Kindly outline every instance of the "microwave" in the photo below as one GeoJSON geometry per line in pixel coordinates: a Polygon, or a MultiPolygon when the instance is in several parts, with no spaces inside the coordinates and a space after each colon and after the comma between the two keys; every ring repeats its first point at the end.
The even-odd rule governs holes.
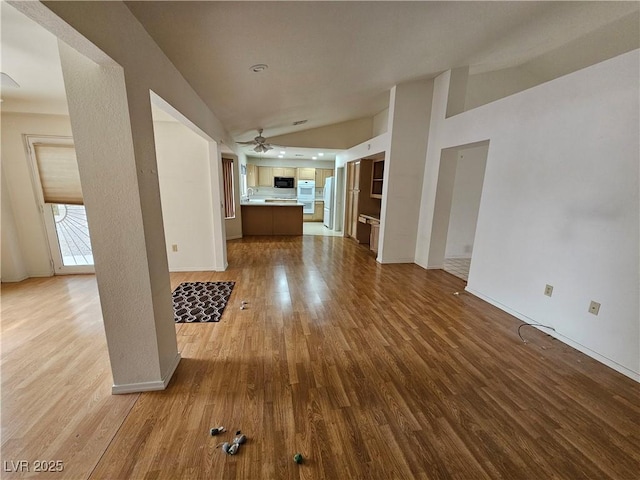
{"type": "Polygon", "coordinates": [[[274,177],[274,187],[277,188],[289,188],[293,189],[294,187],[294,177],[274,177]]]}

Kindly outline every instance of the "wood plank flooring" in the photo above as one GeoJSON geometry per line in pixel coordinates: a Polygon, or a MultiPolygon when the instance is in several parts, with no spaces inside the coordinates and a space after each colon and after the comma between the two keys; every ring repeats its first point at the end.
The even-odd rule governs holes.
{"type": "MultiPolygon", "coordinates": [[[[109,395],[111,380],[94,279],[89,276],[31,280],[2,288],[2,460],[64,460],[64,473],[31,475],[40,478],[145,479],[223,478],[228,479],[479,479],[637,479],[640,468],[640,403],[638,384],[535,329],[522,329],[530,343],[522,344],[516,332],[521,322],[463,291],[464,282],[442,271],[426,271],[415,265],[378,265],[370,251],[340,237],[247,238],[228,243],[229,269],[225,272],[171,274],[173,288],[183,281],[236,281],[234,292],[220,324],[177,324],[178,342],[183,358],[167,391],[123,396],[109,395]],[[232,437],[237,429],[250,437],[237,456],[225,456],[215,445],[232,437]],[[225,425],[231,433],[211,438],[210,426],[225,425]],[[291,457],[300,451],[306,462],[296,466],[291,457]],[[239,308],[242,299],[249,302],[246,311],[239,308]]],[[[2,472],[2,478],[22,478],[30,475],[2,472]]]]}

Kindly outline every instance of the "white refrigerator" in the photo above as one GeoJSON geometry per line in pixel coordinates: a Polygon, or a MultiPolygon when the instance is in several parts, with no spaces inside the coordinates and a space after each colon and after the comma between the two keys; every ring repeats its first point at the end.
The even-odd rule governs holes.
{"type": "Polygon", "coordinates": [[[325,181],[323,192],[324,210],[323,221],[324,225],[330,229],[333,229],[333,203],[334,197],[333,193],[334,177],[328,177],[325,181]]]}

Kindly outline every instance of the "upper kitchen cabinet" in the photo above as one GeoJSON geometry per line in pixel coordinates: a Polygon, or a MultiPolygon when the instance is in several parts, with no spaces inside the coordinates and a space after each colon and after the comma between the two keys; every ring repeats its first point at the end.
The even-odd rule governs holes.
{"type": "Polygon", "coordinates": [[[334,173],[333,169],[324,169],[316,168],[315,171],[315,179],[316,187],[324,187],[325,182],[327,178],[331,177],[335,174],[334,173]]]}
{"type": "Polygon", "coordinates": [[[372,165],[371,186],[371,191],[370,195],[372,198],[382,199],[383,184],[384,170],[384,159],[379,160],[374,160],[372,165]]]}
{"type": "Polygon", "coordinates": [[[316,177],[315,175],[316,173],[316,168],[302,167],[297,169],[298,176],[297,179],[300,180],[310,180],[315,181],[316,177]]]}
{"type": "Polygon", "coordinates": [[[254,187],[258,186],[258,167],[254,164],[247,164],[246,167],[247,183],[248,187],[254,187]]]}
{"type": "Polygon", "coordinates": [[[273,187],[273,167],[258,166],[258,185],[265,187],[273,187]]]}
{"type": "Polygon", "coordinates": [[[273,167],[273,176],[276,177],[291,177],[295,178],[296,176],[296,170],[295,168],[283,167],[273,167]]]}

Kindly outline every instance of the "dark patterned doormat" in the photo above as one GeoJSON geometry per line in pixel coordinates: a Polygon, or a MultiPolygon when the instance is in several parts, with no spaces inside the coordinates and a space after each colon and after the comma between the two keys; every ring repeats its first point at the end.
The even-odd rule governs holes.
{"type": "Polygon", "coordinates": [[[172,295],[173,299],[174,319],[176,323],[213,322],[219,322],[233,289],[235,282],[186,282],[180,284],[174,291],[172,295]]]}

